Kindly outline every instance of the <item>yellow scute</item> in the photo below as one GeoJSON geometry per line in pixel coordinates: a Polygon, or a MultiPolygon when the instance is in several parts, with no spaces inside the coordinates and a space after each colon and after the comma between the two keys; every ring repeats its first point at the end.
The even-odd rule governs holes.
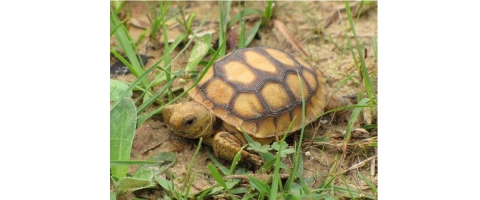
{"type": "Polygon", "coordinates": [[[258,117],[265,113],[265,111],[257,95],[253,93],[240,93],[236,99],[233,105],[233,110],[237,113],[243,117],[247,118],[251,118],[258,117]]]}
{"type": "Polygon", "coordinates": [[[236,61],[232,61],[228,63],[221,67],[225,70],[224,71],[227,79],[228,80],[234,83],[247,84],[251,83],[256,80],[256,76],[252,70],[247,66],[240,62],[236,61]]]}

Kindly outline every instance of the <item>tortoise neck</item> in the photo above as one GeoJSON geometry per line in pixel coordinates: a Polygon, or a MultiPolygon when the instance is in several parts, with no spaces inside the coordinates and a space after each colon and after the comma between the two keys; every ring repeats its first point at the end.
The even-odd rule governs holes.
{"type": "Polygon", "coordinates": [[[205,137],[209,136],[213,133],[216,120],[216,118],[215,114],[211,111],[210,110],[208,120],[209,118],[208,124],[207,122],[206,126],[200,134],[198,134],[198,137],[205,137]]]}

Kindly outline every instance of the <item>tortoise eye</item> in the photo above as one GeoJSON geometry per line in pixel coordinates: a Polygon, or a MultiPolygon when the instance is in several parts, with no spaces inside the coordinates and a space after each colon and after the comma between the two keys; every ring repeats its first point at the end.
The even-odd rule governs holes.
{"type": "Polygon", "coordinates": [[[189,126],[193,124],[195,122],[195,118],[191,118],[193,119],[190,119],[184,122],[185,127],[186,126],[189,126]]]}

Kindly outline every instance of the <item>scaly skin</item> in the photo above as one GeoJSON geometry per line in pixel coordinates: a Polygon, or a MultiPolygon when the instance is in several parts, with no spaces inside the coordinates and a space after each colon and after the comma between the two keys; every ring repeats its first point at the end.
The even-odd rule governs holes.
{"type": "MultiPolygon", "coordinates": [[[[234,135],[229,133],[230,132],[218,132],[214,137],[213,145],[212,145],[216,156],[223,159],[229,160],[233,160],[238,151],[240,151],[242,146],[243,146],[242,142],[237,139],[234,135]]],[[[242,150],[242,159],[252,163],[257,166],[261,166],[263,162],[259,156],[248,152],[244,150],[242,150]]]]}
{"type": "MultiPolygon", "coordinates": [[[[199,103],[191,101],[193,102],[180,103],[167,106],[162,111],[164,119],[167,124],[177,135],[193,139],[198,139],[202,137],[205,142],[213,147],[215,155],[220,158],[232,161],[239,150],[240,151],[246,140],[242,134],[225,132],[226,128],[222,126],[217,130],[213,128],[217,119],[214,113],[199,103]]],[[[261,166],[262,162],[263,162],[259,156],[248,152],[249,151],[242,150],[242,159],[257,166],[261,166]]]]}

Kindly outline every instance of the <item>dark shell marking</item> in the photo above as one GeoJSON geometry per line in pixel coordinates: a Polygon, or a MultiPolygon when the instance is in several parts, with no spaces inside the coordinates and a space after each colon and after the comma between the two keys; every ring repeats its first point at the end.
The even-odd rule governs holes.
{"type": "Polygon", "coordinates": [[[257,138],[266,138],[284,134],[295,116],[290,132],[301,129],[302,97],[301,81],[306,105],[306,124],[311,122],[322,113],[326,105],[327,89],[323,75],[319,70],[314,68],[301,59],[283,51],[265,47],[254,47],[238,50],[216,61],[196,87],[192,88],[189,94],[194,100],[213,110],[218,117],[239,130],[243,129],[247,133],[257,138]]]}

